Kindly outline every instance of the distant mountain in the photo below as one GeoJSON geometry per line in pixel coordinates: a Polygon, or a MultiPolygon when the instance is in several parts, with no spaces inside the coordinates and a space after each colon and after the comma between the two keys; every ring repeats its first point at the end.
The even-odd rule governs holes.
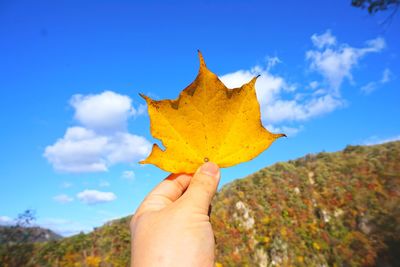
{"type": "MultiPolygon", "coordinates": [[[[217,266],[378,266],[391,267],[400,266],[400,141],[373,146],[349,146],[341,152],[311,154],[296,160],[272,165],[244,178],[224,186],[214,199],[211,220],[215,233],[217,245],[217,266]]],[[[68,238],[36,244],[28,254],[19,255],[28,255],[24,264],[15,265],[14,257],[3,254],[0,245],[0,259],[4,266],[129,266],[130,250],[129,216],[109,223],[88,234],[81,234],[68,238]]]]}
{"type": "Polygon", "coordinates": [[[61,236],[60,236],[48,229],[37,227],[26,227],[18,225],[14,226],[0,226],[0,267],[40,266],[35,263],[35,257],[39,252],[38,248],[51,241],[61,240],[61,236]]]}
{"type": "Polygon", "coordinates": [[[9,242],[25,242],[29,243],[38,242],[43,242],[62,239],[62,237],[51,230],[39,227],[27,227],[5,226],[0,226],[0,245],[9,242]]]}

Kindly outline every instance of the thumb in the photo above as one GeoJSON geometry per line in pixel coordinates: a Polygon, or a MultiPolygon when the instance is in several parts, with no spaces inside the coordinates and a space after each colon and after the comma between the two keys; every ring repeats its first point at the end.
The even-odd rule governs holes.
{"type": "Polygon", "coordinates": [[[217,164],[211,162],[207,162],[200,167],[193,176],[187,189],[185,193],[185,198],[184,202],[194,208],[199,210],[206,215],[208,214],[209,205],[211,204],[211,201],[217,190],[218,185],[220,178],[220,170],[217,164]]]}

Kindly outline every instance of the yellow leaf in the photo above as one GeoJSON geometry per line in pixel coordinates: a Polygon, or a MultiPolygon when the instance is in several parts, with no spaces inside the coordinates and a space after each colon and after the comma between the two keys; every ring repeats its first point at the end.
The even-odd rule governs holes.
{"type": "Polygon", "coordinates": [[[273,141],[285,134],[272,134],[262,126],[259,104],[257,100],[255,89],[256,77],[239,88],[229,89],[219,80],[217,76],[208,69],[200,52],[199,51],[200,68],[196,79],[182,91],[176,100],[163,100],[159,101],[153,100],[146,96],[141,95],[147,102],[150,119],[151,134],[162,142],[165,150],[161,149],[157,144],[153,145],[152,151],[148,158],[140,162],[153,164],[166,171],[174,173],[192,173],[205,162],[211,161],[222,167],[229,167],[252,159],[269,147],[273,141]]]}
{"type": "Polygon", "coordinates": [[[313,243],[313,247],[318,250],[320,250],[320,247],[318,243],[314,242],[313,243]]]}
{"type": "Polygon", "coordinates": [[[287,232],[285,228],[281,228],[281,230],[280,231],[282,236],[286,236],[287,234],[287,232]]]}
{"type": "Polygon", "coordinates": [[[304,257],[302,256],[297,256],[297,261],[301,263],[305,262],[304,261],[304,257]]]}
{"type": "Polygon", "coordinates": [[[264,216],[261,220],[261,223],[265,225],[270,223],[270,218],[268,216],[264,216]]]}
{"type": "Polygon", "coordinates": [[[101,259],[100,257],[94,256],[87,256],[85,260],[86,266],[91,267],[98,267],[100,265],[101,259]]]}

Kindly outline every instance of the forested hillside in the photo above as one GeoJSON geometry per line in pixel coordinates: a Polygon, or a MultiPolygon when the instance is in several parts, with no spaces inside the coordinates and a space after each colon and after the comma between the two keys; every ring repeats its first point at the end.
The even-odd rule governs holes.
{"type": "MultiPolygon", "coordinates": [[[[299,159],[267,167],[247,177],[233,182],[223,187],[214,199],[211,220],[215,233],[217,245],[217,266],[396,266],[400,265],[400,141],[373,146],[349,146],[341,152],[308,155],[299,159]]],[[[25,266],[128,266],[130,254],[129,216],[103,226],[88,234],[81,234],[68,238],[35,244],[28,253],[24,262],[25,266]]],[[[7,249],[13,249],[11,245],[0,247],[1,266],[16,266],[14,258],[7,256],[7,249]]]]}
{"type": "Polygon", "coordinates": [[[259,171],[250,176],[232,183],[224,187],[214,200],[212,223],[215,230],[217,242],[217,260],[224,266],[400,266],[400,141],[374,146],[349,146],[343,151],[335,153],[320,153],[316,155],[308,155],[300,159],[274,165],[259,171]]]}

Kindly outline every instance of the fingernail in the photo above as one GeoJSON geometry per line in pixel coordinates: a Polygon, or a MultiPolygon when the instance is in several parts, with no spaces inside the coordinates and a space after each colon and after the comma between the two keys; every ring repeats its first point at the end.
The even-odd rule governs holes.
{"type": "Polygon", "coordinates": [[[200,172],[209,176],[216,177],[219,173],[219,169],[218,165],[212,162],[208,162],[204,164],[200,167],[200,172]]]}

